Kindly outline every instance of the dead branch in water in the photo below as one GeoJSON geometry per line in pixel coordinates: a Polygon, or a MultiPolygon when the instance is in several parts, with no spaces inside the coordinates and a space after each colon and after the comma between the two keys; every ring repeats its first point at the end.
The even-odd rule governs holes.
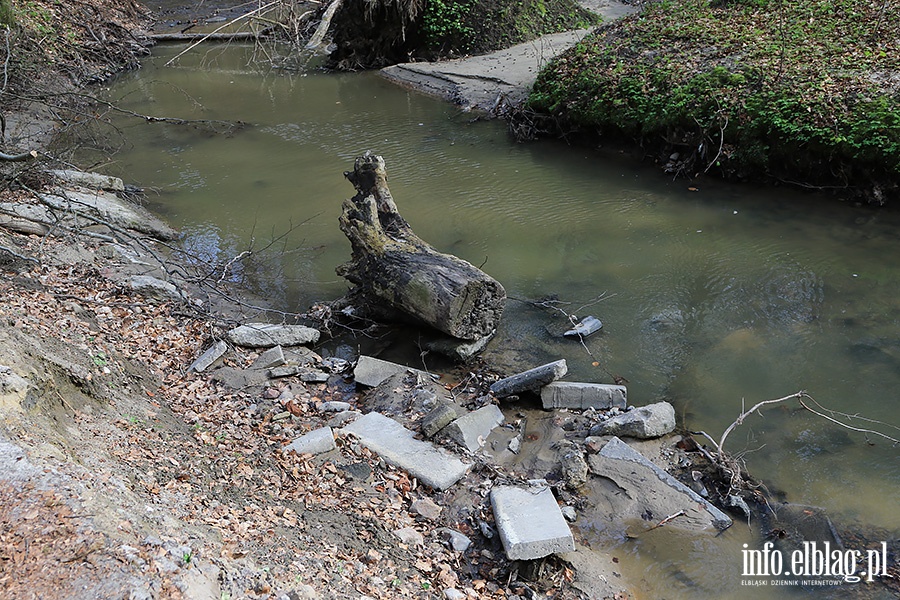
{"type": "Polygon", "coordinates": [[[900,431],[898,427],[872,419],[831,410],[823,407],[805,391],[802,390],[790,395],[776,399],[761,401],[748,410],[743,411],[724,431],[718,442],[704,431],[690,432],[696,435],[701,435],[711,442],[717,451],[715,457],[707,452],[703,452],[710,461],[725,474],[729,476],[731,490],[738,490],[745,486],[740,461],[730,456],[725,452],[724,445],[727,438],[737,427],[744,423],[745,419],[755,413],[761,415],[758,411],[764,406],[783,403],[796,399],[802,408],[830,422],[850,430],[880,437],[896,445],[900,445],[900,440],[879,431],[872,429],[853,426],[839,420],[834,416],[839,416],[849,420],[858,419],[870,423],[889,427],[900,431]],[[814,403],[821,411],[812,409],[807,403],[814,403]],[[823,413],[829,413],[833,416],[823,413]]]}

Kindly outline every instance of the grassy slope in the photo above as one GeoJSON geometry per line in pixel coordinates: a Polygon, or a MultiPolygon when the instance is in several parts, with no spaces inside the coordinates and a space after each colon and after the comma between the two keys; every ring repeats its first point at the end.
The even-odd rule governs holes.
{"type": "Polygon", "coordinates": [[[530,101],[531,108],[557,115],[570,125],[633,138],[664,156],[676,150],[682,157],[677,169],[691,175],[708,170],[739,177],[774,178],[806,185],[847,187],[872,201],[883,202],[896,192],[900,174],[900,22],[896,0],[748,0],[713,6],[703,0],[678,0],[648,6],[642,13],[605,28],[551,65],[540,75],[530,101]]]}

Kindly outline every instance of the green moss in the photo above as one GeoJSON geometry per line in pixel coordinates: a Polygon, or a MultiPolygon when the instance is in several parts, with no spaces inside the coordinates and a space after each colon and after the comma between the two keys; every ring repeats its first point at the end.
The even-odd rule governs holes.
{"type": "Polygon", "coordinates": [[[633,139],[662,153],[676,147],[693,155],[692,173],[711,168],[727,175],[751,175],[796,180],[815,185],[866,185],[869,179],[900,183],[900,93],[893,78],[900,72],[900,22],[885,12],[885,5],[861,0],[729,1],[713,7],[703,0],[685,0],[648,6],[642,13],[605,28],[558,59],[540,74],[530,99],[530,108],[552,114],[569,125],[633,139]]]}
{"type": "Polygon", "coordinates": [[[0,25],[13,26],[15,22],[13,11],[9,0],[0,0],[0,25]]]}

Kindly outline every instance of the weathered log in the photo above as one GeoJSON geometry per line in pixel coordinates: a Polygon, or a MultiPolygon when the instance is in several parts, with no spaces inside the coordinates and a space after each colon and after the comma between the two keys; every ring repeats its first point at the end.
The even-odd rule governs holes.
{"type": "Polygon", "coordinates": [[[375,307],[386,305],[454,337],[466,340],[475,340],[490,334],[496,329],[505,305],[506,293],[501,284],[471,264],[457,257],[439,252],[418,237],[399,213],[387,184],[383,157],[367,154],[356,159],[354,170],[344,174],[357,190],[357,195],[343,203],[339,226],[352,244],[352,261],[337,268],[337,273],[357,286],[352,292],[353,296],[375,307]]]}

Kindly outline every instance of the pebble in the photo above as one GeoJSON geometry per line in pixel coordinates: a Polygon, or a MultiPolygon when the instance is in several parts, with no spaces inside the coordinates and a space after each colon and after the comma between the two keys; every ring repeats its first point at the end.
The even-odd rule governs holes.
{"type": "Polygon", "coordinates": [[[573,507],[569,506],[565,506],[561,508],[561,512],[563,516],[567,521],[572,522],[576,521],[577,517],[576,511],[573,507]]]}
{"type": "Polygon", "coordinates": [[[424,498],[415,501],[411,504],[410,511],[415,514],[417,514],[429,520],[434,520],[438,518],[443,508],[441,507],[428,498],[424,498]]]}
{"type": "Polygon", "coordinates": [[[467,597],[466,594],[461,591],[454,588],[448,588],[443,590],[443,595],[446,600],[463,600],[467,597]]]}
{"type": "Polygon", "coordinates": [[[346,402],[340,401],[328,401],[321,403],[318,407],[319,412],[342,412],[350,410],[352,408],[350,404],[346,402]]]}

